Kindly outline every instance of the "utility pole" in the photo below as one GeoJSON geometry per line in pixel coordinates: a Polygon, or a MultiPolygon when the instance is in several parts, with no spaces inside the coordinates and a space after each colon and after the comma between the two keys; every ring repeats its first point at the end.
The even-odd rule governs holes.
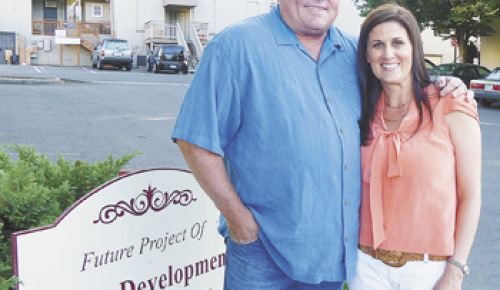
{"type": "Polygon", "coordinates": [[[211,31],[212,37],[215,36],[217,32],[216,27],[216,8],[217,4],[216,0],[212,0],[212,33],[211,31]]]}
{"type": "Polygon", "coordinates": [[[113,38],[116,38],[115,25],[115,14],[114,9],[115,11],[114,2],[113,0],[107,0],[109,1],[110,9],[110,19],[111,33],[113,38]]]}

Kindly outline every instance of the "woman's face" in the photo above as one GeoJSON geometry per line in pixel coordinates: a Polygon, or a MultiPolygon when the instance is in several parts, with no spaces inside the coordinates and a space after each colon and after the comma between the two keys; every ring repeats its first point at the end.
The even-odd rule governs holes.
{"type": "Polygon", "coordinates": [[[398,22],[390,21],[378,25],[373,28],[369,34],[367,46],[367,61],[370,65],[375,76],[381,81],[382,85],[389,84],[410,85],[412,77],[411,71],[412,65],[412,57],[413,49],[407,31],[398,22]]]}

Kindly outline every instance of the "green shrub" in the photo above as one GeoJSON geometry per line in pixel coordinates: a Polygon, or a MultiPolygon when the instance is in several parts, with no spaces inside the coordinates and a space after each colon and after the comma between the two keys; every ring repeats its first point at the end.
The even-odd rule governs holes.
{"type": "Polygon", "coordinates": [[[18,159],[12,159],[4,149],[0,147],[0,290],[6,290],[12,287],[17,281],[12,272],[11,247],[11,236],[13,232],[19,231],[51,224],[68,207],[85,194],[100,185],[117,176],[120,170],[138,153],[128,154],[116,160],[109,155],[105,160],[94,163],[89,163],[81,161],[70,161],[59,156],[56,162],[52,162],[47,156],[39,154],[31,147],[15,145],[10,147],[17,155],[18,159]]]}

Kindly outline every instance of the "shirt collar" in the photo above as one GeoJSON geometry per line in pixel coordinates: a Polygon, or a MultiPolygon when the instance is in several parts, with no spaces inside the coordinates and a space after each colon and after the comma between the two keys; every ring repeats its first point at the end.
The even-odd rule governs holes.
{"type": "MultiPolygon", "coordinates": [[[[282,17],[280,11],[280,4],[272,8],[271,14],[271,25],[277,45],[296,45],[300,44],[298,39],[294,32],[286,23],[282,17]]],[[[343,50],[343,44],[341,41],[342,37],[337,29],[333,27],[330,27],[325,38],[322,50],[327,50],[330,52],[336,50],[343,50]]]]}

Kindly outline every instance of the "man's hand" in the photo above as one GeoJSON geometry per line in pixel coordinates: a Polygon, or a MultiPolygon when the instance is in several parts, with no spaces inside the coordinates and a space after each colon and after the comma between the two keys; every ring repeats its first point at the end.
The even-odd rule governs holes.
{"type": "Polygon", "coordinates": [[[454,97],[460,97],[465,96],[467,101],[469,102],[474,100],[474,93],[467,89],[466,85],[459,78],[448,76],[439,76],[436,80],[435,84],[439,87],[441,96],[445,96],[450,94],[454,97]]]}
{"type": "Polygon", "coordinates": [[[258,239],[259,227],[250,211],[241,201],[238,195],[235,191],[228,177],[222,157],[207,150],[185,141],[178,139],[177,143],[187,163],[198,182],[204,190],[214,202],[216,206],[226,219],[231,238],[235,243],[246,244],[258,239]]]}
{"type": "Polygon", "coordinates": [[[231,220],[227,219],[228,229],[230,233],[230,238],[235,242],[239,244],[249,244],[257,240],[259,232],[259,227],[254,218],[251,212],[247,208],[246,211],[242,212],[240,216],[235,220],[231,220]]]}

